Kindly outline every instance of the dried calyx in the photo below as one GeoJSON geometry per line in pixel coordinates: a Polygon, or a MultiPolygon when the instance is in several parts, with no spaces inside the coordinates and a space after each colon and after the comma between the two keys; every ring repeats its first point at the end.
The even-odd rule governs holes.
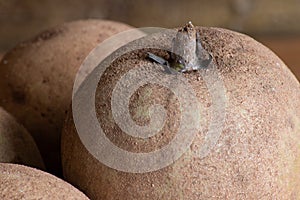
{"type": "Polygon", "coordinates": [[[173,40],[172,47],[169,60],[165,60],[165,59],[149,52],[148,53],[148,57],[152,60],[162,65],[166,68],[168,73],[185,72],[197,70],[208,67],[212,60],[212,56],[202,47],[199,34],[191,22],[188,22],[184,27],[180,28],[176,34],[176,36],[173,40]]]}

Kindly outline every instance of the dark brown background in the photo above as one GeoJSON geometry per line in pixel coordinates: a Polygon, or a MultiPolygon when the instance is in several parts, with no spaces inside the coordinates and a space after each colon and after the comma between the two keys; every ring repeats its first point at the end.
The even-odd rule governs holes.
{"type": "Polygon", "coordinates": [[[263,43],[275,51],[300,78],[300,71],[299,67],[300,59],[300,0],[193,0],[187,1],[167,0],[163,1],[154,0],[150,1],[144,0],[116,0],[112,1],[108,0],[0,0],[0,52],[4,52],[11,48],[19,42],[32,37],[39,32],[45,29],[62,23],[66,21],[70,21],[78,19],[95,18],[100,18],[120,21],[138,27],[152,26],[167,27],[177,27],[191,20],[195,25],[208,26],[217,26],[239,31],[250,35],[263,43]]]}

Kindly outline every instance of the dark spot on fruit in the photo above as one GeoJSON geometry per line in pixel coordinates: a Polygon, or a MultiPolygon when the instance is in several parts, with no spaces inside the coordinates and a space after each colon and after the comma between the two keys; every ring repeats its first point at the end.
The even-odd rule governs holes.
{"type": "Polygon", "coordinates": [[[49,78],[44,78],[42,81],[43,84],[48,83],[50,81],[49,78]]]}
{"type": "Polygon", "coordinates": [[[41,113],[41,116],[44,117],[47,115],[45,113],[41,113]]]}
{"type": "Polygon", "coordinates": [[[26,96],[24,92],[20,91],[13,91],[12,94],[13,100],[18,104],[25,104],[26,100],[26,96]]]}
{"type": "Polygon", "coordinates": [[[63,32],[63,31],[59,29],[60,30],[50,30],[42,32],[42,33],[32,40],[32,42],[36,42],[44,40],[48,40],[55,37],[61,33],[63,32]]]}
{"type": "Polygon", "coordinates": [[[289,117],[287,121],[287,123],[292,130],[294,130],[296,125],[295,124],[293,119],[291,118],[293,117],[289,117]]]}

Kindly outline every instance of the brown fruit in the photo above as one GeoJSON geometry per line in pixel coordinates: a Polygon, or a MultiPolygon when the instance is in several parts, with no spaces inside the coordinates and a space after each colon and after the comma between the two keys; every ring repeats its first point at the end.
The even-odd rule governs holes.
{"type": "Polygon", "coordinates": [[[69,184],[62,180],[61,180],[54,176],[42,171],[32,168],[20,165],[14,164],[8,164],[0,163],[0,198],[4,200],[17,199],[47,199],[51,200],[58,199],[56,200],[65,199],[88,199],[84,194],[69,184]]]}
{"type": "Polygon", "coordinates": [[[99,20],[84,20],[67,23],[44,32],[39,35],[33,40],[20,44],[5,55],[0,65],[0,104],[17,118],[28,130],[33,136],[41,152],[48,170],[53,173],[60,174],[60,135],[64,118],[71,100],[72,90],[74,79],[78,69],[85,58],[96,45],[111,36],[119,32],[130,29],[130,26],[118,22],[99,20]]]}
{"type": "Polygon", "coordinates": [[[24,127],[17,123],[13,117],[0,107],[0,162],[5,163],[13,163],[22,164],[43,169],[45,168],[40,154],[38,149],[31,135],[26,131],[24,127]]]}
{"type": "MultiPolygon", "coordinates": [[[[68,181],[80,188],[92,199],[196,199],[295,199],[300,197],[300,156],[299,152],[300,132],[300,85],[296,78],[279,58],[270,50],[246,35],[219,28],[211,28],[197,27],[201,38],[203,47],[211,53],[220,78],[225,86],[225,119],[221,134],[215,145],[206,157],[201,157],[200,153],[206,139],[210,140],[209,129],[209,124],[218,111],[214,109],[214,102],[209,91],[214,91],[214,83],[209,84],[204,81],[205,74],[210,74],[211,69],[200,69],[204,77],[197,71],[183,74],[193,88],[202,107],[200,111],[201,120],[199,122],[202,128],[197,134],[188,150],[177,160],[172,164],[164,168],[146,173],[132,173],[116,170],[105,165],[91,154],[82,143],[75,127],[72,112],[69,112],[62,134],[62,157],[64,176],[68,181]]],[[[165,124],[160,132],[146,140],[135,138],[122,131],[112,117],[111,98],[117,82],[131,69],[138,69],[145,66],[144,73],[151,72],[150,69],[159,66],[146,58],[146,52],[151,50],[144,49],[123,55],[110,65],[102,76],[97,87],[95,106],[98,120],[107,137],[116,146],[130,152],[151,152],[159,149],[168,144],[177,132],[180,121],[181,114],[177,97],[167,88],[154,84],[148,84],[138,89],[131,97],[129,103],[129,112],[136,123],[141,126],[149,125],[149,107],[154,104],[161,104],[167,110],[165,124]]],[[[165,44],[170,47],[171,39],[160,36],[138,42],[165,44]]],[[[166,55],[164,51],[152,50],[155,54],[166,55]]],[[[118,162],[115,157],[108,157],[113,162],[118,162]]],[[[90,141],[102,142],[95,137],[90,141]]],[[[112,155],[110,150],[106,148],[108,156],[112,155]]],[[[197,114],[198,110],[194,110],[193,114],[197,114]]],[[[81,136],[91,132],[83,132],[81,136]]],[[[85,123],[89,123],[88,117],[85,123]]],[[[86,113],[81,114],[87,117],[86,113]]],[[[97,154],[102,155],[103,151],[97,154]]]]}

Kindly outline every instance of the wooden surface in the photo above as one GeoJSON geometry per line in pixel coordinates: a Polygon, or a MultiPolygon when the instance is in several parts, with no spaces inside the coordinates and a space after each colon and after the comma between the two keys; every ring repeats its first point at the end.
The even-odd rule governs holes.
{"type": "Polygon", "coordinates": [[[0,0],[0,50],[8,50],[17,44],[17,43],[30,38],[41,31],[64,22],[78,19],[97,18],[114,20],[123,22],[136,27],[161,27],[168,28],[181,26],[191,20],[194,25],[203,26],[211,26],[227,28],[249,34],[277,34],[300,33],[300,0],[193,0],[185,1],[163,0],[153,0],[150,4],[148,0],[112,0],[45,0],[41,1],[31,0],[0,0]]]}
{"type": "Polygon", "coordinates": [[[275,52],[286,64],[296,76],[300,81],[300,36],[284,36],[278,37],[280,36],[274,37],[276,36],[270,37],[271,36],[267,37],[257,37],[256,39],[275,52]]]}

